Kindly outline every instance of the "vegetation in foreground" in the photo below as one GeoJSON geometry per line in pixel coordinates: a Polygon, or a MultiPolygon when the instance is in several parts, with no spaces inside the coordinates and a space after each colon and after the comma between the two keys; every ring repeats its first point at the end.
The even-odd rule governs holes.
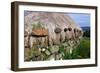
{"type": "Polygon", "coordinates": [[[72,53],[68,52],[68,50],[66,51],[66,49],[64,49],[66,47],[62,45],[58,47],[57,46],[54,46],[54,47],[50,47],[46,49],[46,52],[44,51],[43,52],[40,52],[35,49],[33,49],[31,50],[32,53],[30,54],[30,56],[28,56],[28,61],[33,60],[34,61],[35,56],[38,58],[41,58],[42,55],[43,60],[50,60],[52,58],[52,54],[49,53],[52,52],[52,50],[51,49],[53,49],[53,51],[56,51],[56,50],[54,50],[55,48],[58,48],[59,51],[59,54],[58,55],[60,55],[60,57],[55,59],[55,60],[60,60],[61,58],[62,60],[67,60],[67,59],[86,59],[86,58],[90,58],[90,39],[86,37],[85,37],[80,41],[80,44],[76,48],[73,48],[72,53]],[[35,53],[35,55],[34,54],[35,53]],[[54,48],[54,49],[53,49],[54,48]],[[50,55],[51,55],[51,56],[50,55]],[[43,57],[44,57],[44,58],[43,57]],[[50,58],[49,58],[50,57],[50,58]]]}
{"type": "Polygon", "coordinates": [[[90,39],[86,37],[84,37],[80,42],[80,43],[77,47],[72,50],[72,53],[68,53],[68,51],[66,54],[66,52],[63,47],[63,45],[60,49],[60,52],[63,52],[63,59],[81,59],[90,58],[90,39]]]}
{"type": "MultiPolygon", "coordinates": [[[[35,44],[32,48],[27,49],[25,55],[27,55],[25,59],[25,61],[32,61],[30,60],[35,61],[42,61],[54,59],[55,60],[59,60],[63,59],[61,60],[74,59],[83,59],[90,58],[90,33],[89,35],[90,31],[84,31],[84,35],[83,35],[84,37],[80,40],[79,41],[81,42],[77,43],[77,40],[73,42],[77,45],[73,45],[73,43],[71,43],[73,41],[70,41],[70,43],[69,44],[67,39],[65,42],[64,42],[58,45],[56,44],[55,46],[55,44],[51,46],[44,46],[38,42],[36,46],[35,44]]],[[[44,34],[42,34],[40,32],[40,35],[38,30],[36,34],[36,29],[40,30],[40,28],[42,32],[44,28],[44,30],[46,29],[39,24],[41,23],[38,23],[38,26],[34,24],[33,29],[35,31],[33,35],[39,36],[44,34]]]]}

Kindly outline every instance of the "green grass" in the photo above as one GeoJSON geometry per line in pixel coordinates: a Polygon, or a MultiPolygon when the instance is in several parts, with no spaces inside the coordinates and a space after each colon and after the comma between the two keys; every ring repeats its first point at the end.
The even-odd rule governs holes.
{"type": "MultiPolygon", "coordinates": [[[[68,52],[70,51],[70,46],[68,49],[68,44],[66,43],[61,44],[59,47],[59,53],[62,54],[62,58],[63,60],[72,59],[83,59],[90,58],[90,39],[86,37],[84,37],[80,42],[80,44],[75,48],[73,48],[72,53],[68,52]]],[[[40,53],[38,48],[40,47],[35,46],[37,47],[34,46],[31,50],[31,55],[27,56],[28,60],[31,60],[32,57],[36,55],[43,55],[44,56],[44,60],[48,60],[48,58],[49,56],[45,54],[45,52],[42,53],[41,51],[40,53]]],[[[51,48],[52,47],[50,47],[46,49],[48,50],[49,52],[51,48]]]]}
{"type": "Polygon", "coordinates": [[[82,39],[79,45],[76,49],[74,49],[72,54],[76,53],[76,56],[80,58],[90,58],[90,39],[85,37],[85,38],[82,39]]]}
{"type": "Polygon", "coordinates": [[[72,50],[72,53],[66,52],[63,46],[61,47],[60,48],[60,52],[63,53],[63,59],[81,59],[90,58],[90,39],[85,37],[80,41],[80,43],[77,47],[72,50]]]}

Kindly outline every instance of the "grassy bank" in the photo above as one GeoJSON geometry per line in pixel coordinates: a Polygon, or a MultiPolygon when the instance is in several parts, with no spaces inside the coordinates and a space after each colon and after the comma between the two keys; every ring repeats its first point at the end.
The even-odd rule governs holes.
{"type": "Polygon", "coordinates": [[[80,42],[80,43],[77,47],[73,49],[71,54],[69,53],[67,53],[63,50],[62,50],[64,53],[63,59],[81,59],[90,58],[90,39],[86,37],[84,37],[80,42]]]}

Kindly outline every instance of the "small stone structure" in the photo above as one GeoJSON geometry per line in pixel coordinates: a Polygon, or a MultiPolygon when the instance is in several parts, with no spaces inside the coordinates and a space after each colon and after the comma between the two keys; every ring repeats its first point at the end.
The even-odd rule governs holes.
{"type": "Polygon", "coordinates": [[[65,54],[64,53],[60,51],[60,50],[63,45],[63,48],[66,52],[71,53],[74,47],[75,48],[79,43],[79,42],[83,35],[83,31],[82,30],[79,26],[79,25],[75,23],[73,19],[68,15],[63,13],[44,12],[30,12],[29,14],[25,16],[25,28],[24,39],[25,44],[24,44],[25,46],[25,61],[31,61],[29,60],[35,61],[52,60],[52,59],[56,60],[60,60],[64,58],[61,57],[65,54]],[[26,49],[29,49],[30,51],[29,53],[28,51],[28,54],[26,49]],[[37,27],[37,25],[41,25],[39,26],[37,27]],[[34,28],[35,26],[36,28],[34,28]],[[31,55],[30,53],[31,52],[31,55]]]}

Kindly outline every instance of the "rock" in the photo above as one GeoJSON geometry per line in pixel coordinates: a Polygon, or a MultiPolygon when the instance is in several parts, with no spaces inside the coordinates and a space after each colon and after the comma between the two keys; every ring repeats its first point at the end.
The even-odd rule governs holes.
{"type": "Polygon", "coordinates": [[[31,48],[36,45],[38,45],[42,47],[47,47],[48,45],[48,41],[47,37],[37,37],[39,38],[35,37],[30,37],[30,44],[31,48]]]}
{"type": "Polygon", "coordinates": [[[68,31],[68,28],[64,28],[64,32],[68,31]]]}
{"type": "Polygon", "coordinates": [[[25,48],[29,48],[29,37],[27,36],[25,37],[24,38],[24,44],[25,48]]]}
{"type": "Polygon", "coordinates": [[[74,38],[74,31],[73,33],[72,29],[67,29],[69,30],[65,32],[65,38],[67,41],[71,40],[75,41],[73,40],[74,38]]]}
{"type": "Polygon", "coordinates": [[[72,31],[72,28],[68,28],[69,31],[72,31]]]}
{"type": "Polygon", "coordinates": [[[50,49],[51,53],[55,53],[59,51],[59,46],[55,45],[53,46],[51,46],[50,49]]]}
{"type": "Polygon", "coordinates": [[[61,28],[57,27],[56,27],[54,31],[56,32],[54,33],[60,33],[61,32],[61,28]]]}
{"type": "Polygon", "coordinates": [[[55,60],[54,56],[55,58],[55,55],[53,54],[51,55],[46,59],[49,60],[55,60]]]}
{"type": "Polygon", "coordinates": [[[62,54],[57,54],[55,59],[58,60],[60,60],[62,58],[62,54]]]}
{"type": "Polygon", "coordinates": [[[51,54],[47,49],[45,52],[46,55],[50,55],[51,54]]]}
{"type": "Polygon", "coordinates": [[[24,37],[27,37],[28,36],[28,32],[26,30],[24,33],[24,37]]]}
{"type": "Polygon", "coordinates": [[[68,42],[66,42],[62,44],[62,46],[67,47],[68,46],[68,42]]]}
{"type": "Polygon", "coordinates": [[[32,59],[32,61],[38,61],[42,60],[40,56],[33,56],[32,59]]]}
{"type": "Polygon", "coordinates": [[[25,62],[26,61],[30,61],[31,59],[31,52],[30,48],[25,48],[24,53],[25,62]]]}
{"type": "Polygon", "coordinates": [[[32,59],[31,58],[27,58],[25,57],[24,61],[31,61],[32,59]]]}
{"type": "Polygon", "coordinates": [[[55,34],[55,40],[53,40],[53,45],[59,45],[61,42],[60,37],[61,39],[61,34],[55,34]]]}
{"type": "Polygon", "coordinates": [[[41,54],[41,50],[38,48],[33,48],[32,51],[33,56],[40,56],[41,54]]]}
{"type": "Polygon", "coordinates": [[[47,47],[48,45],[48,36],[44,37],[41,37],[41,44],[43,47],[47,47]]]}

